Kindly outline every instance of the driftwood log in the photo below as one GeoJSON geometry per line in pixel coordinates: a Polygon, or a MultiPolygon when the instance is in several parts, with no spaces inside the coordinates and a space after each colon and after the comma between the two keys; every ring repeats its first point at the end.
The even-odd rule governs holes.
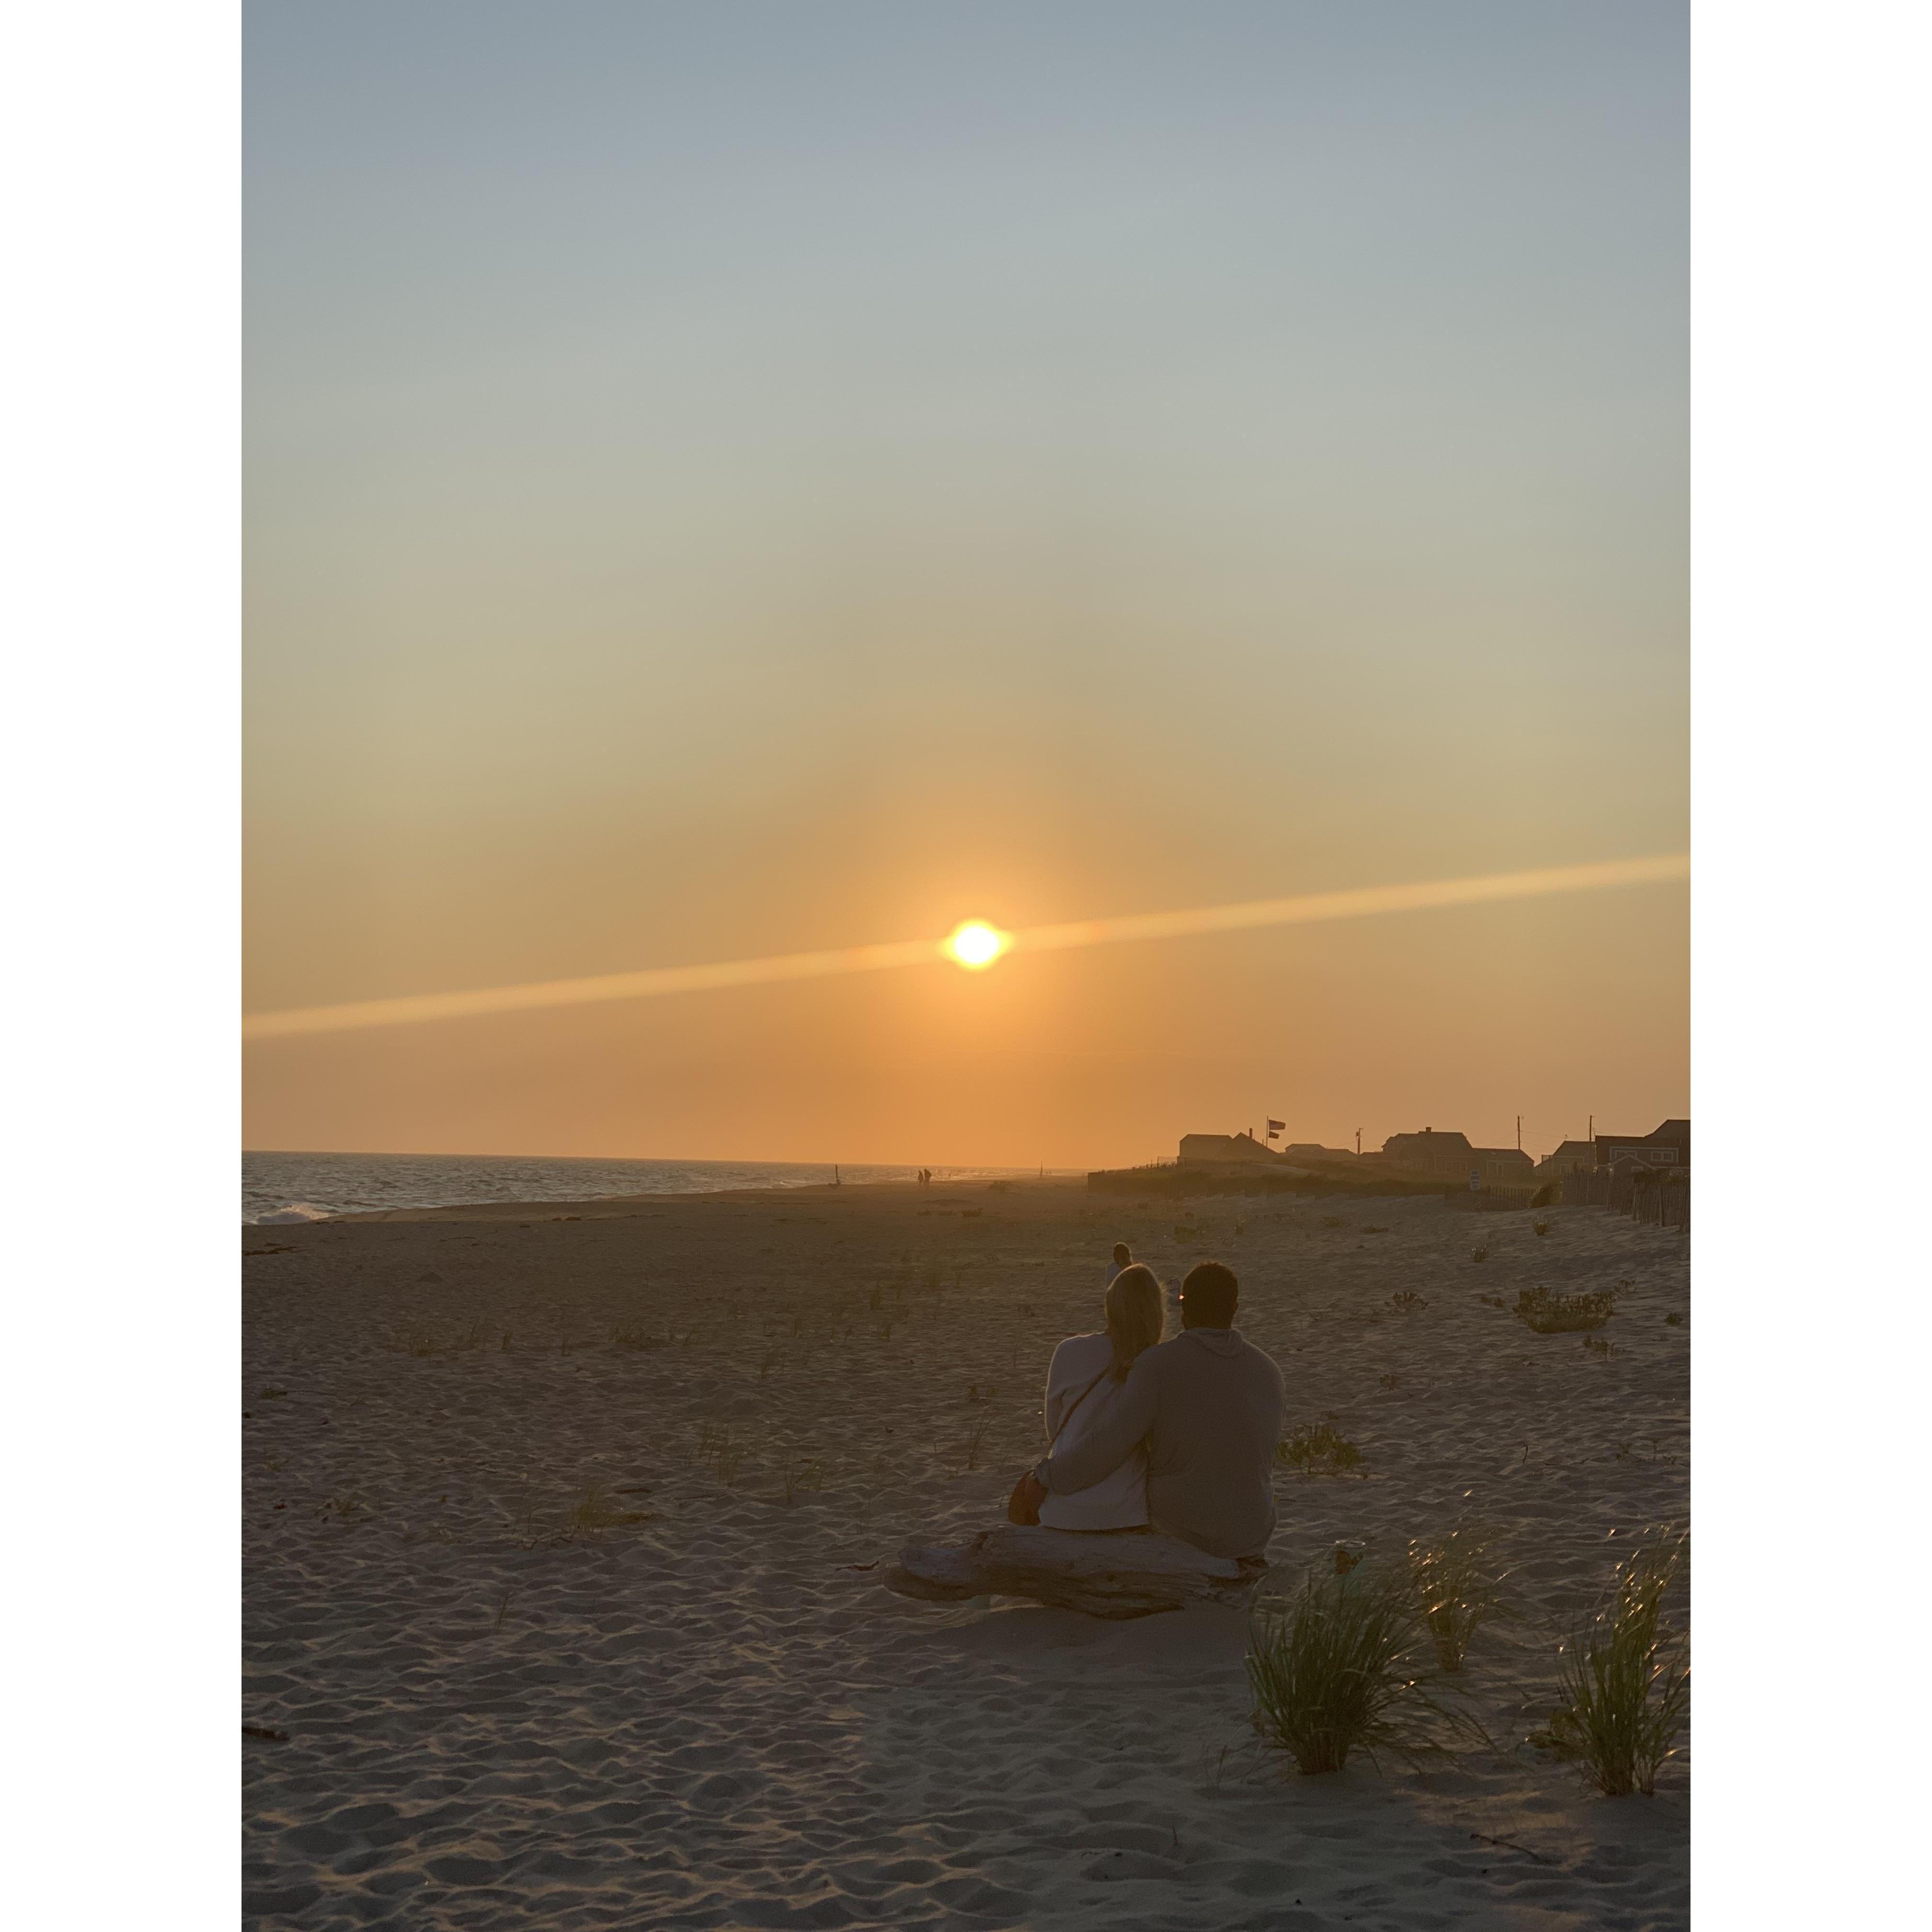
{"type": "Polygon", "coordinates": [[[999,1526],[951,1544],[908,1544],[881,1580],[900,1594],[929,1601],[956,1602],[988,1594],[1024,1598],[1109,1619],[1131,1618],[1202,1603],[1245,1606],[1267,1567],[1259,1560],[1238,1561],[1212,1556],[1178,1539],[1150,1533],[1081,1534],[1040,1526],[999,1526]]]}

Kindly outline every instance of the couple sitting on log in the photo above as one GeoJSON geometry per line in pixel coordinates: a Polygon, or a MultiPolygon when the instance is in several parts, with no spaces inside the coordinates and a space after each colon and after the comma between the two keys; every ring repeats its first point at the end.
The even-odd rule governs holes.
{"type": "Polygon", "coordinates": [[[1106,1330],[1063,1340],[1052,1358],[1044,1411],[1049,1452],[1018,1481],[1008,1504],[1012,1528],[981,1532],[963,1544],[908,1544],[884,1580],[901,1594],[940,1602],[997,1594],[1028,1597],[1106,1617],[1132,1617],[1200,1601],[1240,1602],[1261,1576],[1276,1520],[1270,1469],[1283,1412],[1283,1381],[1275,1362],[1234,1331],[1239,1287],[1232,1270],[1215,1262],[1196,1266],[1180,1287],[1181,1334],[1166,1341],[1162,1286],[1121,1246],[1106,1296],[1106,1330]]]}
{"type": "Polygon", "coordinates": [[[1014,1520],[1078,1532],[1149,1528],[1224,1559],[1259,1559],[1275,1528],[1271,1463],[1283,1416],[1283,1381],[1276,1363],[1234,1330],[1239,1285],[1228,1267],[1211,1261],[1195,1267],[1180,1286],[1181,1334],[1163,1342],[1162,1288],[1150,1268],[1129,1262],[1106,1288],[1105,1330],[1069,1337],[1057,1347],[1049,1370],[1044,1413],[1050,1451],[1019,1481],[1009,1511],[1014,1520]]]}

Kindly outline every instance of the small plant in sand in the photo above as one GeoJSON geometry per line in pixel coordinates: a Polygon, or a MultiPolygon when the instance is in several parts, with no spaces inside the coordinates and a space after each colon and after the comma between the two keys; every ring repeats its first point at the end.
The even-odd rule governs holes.
{"type": "Polygon", "coordinates": [[[671,1338],[669,1333],[659,1336],[642,1326],[617,1324],[612,1328],[610,1339],[614,1348],[631,1352],[642,1352],[658,1349],[670,1346],[671,1338]]]}
{"type": "Polygon", "coordinates": [[[1486,1246],[1478,1245],[1472,1248],[1471,1258],[1473,1262],[1480,1263],[1486,1260],[1490,1252],[1486,1246]]]}
{"type": "Polygon", "coordinates": [[[1474,1728],[1434,1701],[1426,1686],[1427,1636],[1413,1585],[1408,1574],[1365,1564],[1332,1576],[1309,1576],[1294,1599],[1263,1600],[1251,1616],[1246,1670],[1254,1702],[1251,1720],[1264,1747],[1282,1753],[1305,1775],[1339,1772],[1358,1747],[1373,1760],[1380,1748],[1408,1759],[1440,1745],[1431,1731],[1474,1728]]]}
{"type": "Polygon", "coordinates": [[[1666,1315],[1664,1318],[1667,1325],[1678,1326],[1682,1325],[1683,1318],[1681,1313],[1673,1312],[1666,1315]]]}
{"type": "Polygon", "coordinates": [[[964,1462],[965,1469],[970,1472],[982,1468],[982,1450],[988,1424],[982,1420],[973,1431],[968,1441],[964,1462]]]}
{"type": "Polygon", "coordinates": [[[1321,1217],[1320,1225],[1323,1228],[1328,1229],[1339,1228],[1345,1225],[1343,1217],[1330,1215],[1321,1217]]]}
{"type": "Polygon", "coordinates": [[[1499,1610],[1501,1576],[1492,1564],[1487,1538],[1478,1531],[1460,1527],[1434,1544],[1412,1542],[1408,1553],[1410,1574],[1440,1668],[1446,1672],[1459,1672],[1476,1630],[1499,1610]]]}
{"type": "Polygon", "coordinates": [[[1316,1423],[1300,1424],[1288,1437],[1276,1443],[1274,1459],[1277,1465],[1299,1470],[1304,1476],[1343,1474],[1358,1468],[1362,1459],[1358,1447],[1340,1434],[1332,1413],[1316,1423]]]}
{"type": "Polygon", "coordinates": [[[1559,1705],[1546,1730],[1533,1735],[1530,1742],[1578,1763],[1605,1796],[1654,1795],[1658,1772],[1675,1754],[1688,1707],[1690,1675],[1687,1639],[1663,1624],[1662,1608],[1682,1563],[1686,1544],[1682,1535],[1666,1534],[1639,1549],[1619,1568],[1605,1606],[1565,1644],[1559,1662],[1559,1705]]]}
{"type": "Polygon", "coordinates": [[[1577,1333],[1600,1328],[1610,1318],[1618,1294],[1616,1289],[1564,1295],[1539,1287],[1521,1291],[1514,1310],[1520,1320],[1537,1334],[1577,1333]]]}
{"type": "Polygon", "coordinates": [[[1607,1338],[1586,1334],[1582,1337],[1582,1346],[1584,1350],[1600,1358],[1607,1358],[1614,1352],[1613,1346],[1607,1338]]]}
{"type": "Polygon", "coordinates": [[[1539,1217],[1532,1222],[1532,1232],[1538,1238],[1546,1237],[1550,1232],[1551,1224],[1547,1220],[1539,1217]]]}
{"type": "Polygon", "coordinates": [[[1391,1305],[1400,1312],[1413,1312],[1427,1307],[1429,1304],[1425,1298],[1413,1291],[1401,1291],[1390,1296],[1391,1305]]]}
{"type": "Polygon", "coordinates": [[[587,1540],[596,1538],[608,1528],[653,1520],[652,1513],[636,1510],[619,1500],[604,1481],[593,1478],[569,1510],[565,1520],[564,1534],[566,1540],[587,1540]]]}
{"type": "Polygon", "coordinates": [[[709,1420],[701,1424],[698,1460],[711,1467],[718,1480],[728,1486],[734,1482],[742,1466],[747,1448],[742,1442],[735,1438],[729,1423],[709,1420]]]}
{"type": "Polygon", "coordinates": [[[1386,1389],[1394,1390],[1400,1385],[1399,1375],[1394,1372],[1387,1372],[1378,1376],[1378,1385],[1386,1389]]]}
{"type": "Polygon", "coordinates": [[[824,1486],[824,1470],[822,1461],[816,1458],[802,1458],[795,1456],[788,1458],[782,1473],[784,1500],[788,1505],[793,1504],[799,1494],[823,1491],[824,1486]]]}
{"type": "Polygon", "coordinates": [[[1479,1301],[1484,1305],[1498,1309],[1503,1309],[1506,1305],[1501,1296],[1484,1294],[1478,1296],[1479,1301]]]}

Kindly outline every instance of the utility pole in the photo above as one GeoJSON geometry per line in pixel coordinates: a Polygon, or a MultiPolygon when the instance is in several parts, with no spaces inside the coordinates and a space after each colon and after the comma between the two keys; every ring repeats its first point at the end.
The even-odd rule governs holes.
{"type": "Polygon", "coordinates": [[[1522,1150],[1522,1117],[1520,1113],[1516,1117],[1516,1148],[1519,1151],[1522,1150]]]}
{"type": "Polygon", "coordinates": [[[1355,1152],[1359,1157],[1361,1150],[1361,1129],[1358,1127],[1355,1131],[1355,1152]]]}

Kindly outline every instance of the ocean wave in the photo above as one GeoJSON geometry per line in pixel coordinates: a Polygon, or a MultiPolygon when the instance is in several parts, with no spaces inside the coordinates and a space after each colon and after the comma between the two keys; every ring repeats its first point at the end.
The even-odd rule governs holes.
{"type": "Polygon", "coordinates": [[[308,1203],[296,1202],[277,1210],[260,1214],[256,1219],[254,1225],[261,1226],[305,1224],[329,1219],[329,1210],[308,1203]]]}

